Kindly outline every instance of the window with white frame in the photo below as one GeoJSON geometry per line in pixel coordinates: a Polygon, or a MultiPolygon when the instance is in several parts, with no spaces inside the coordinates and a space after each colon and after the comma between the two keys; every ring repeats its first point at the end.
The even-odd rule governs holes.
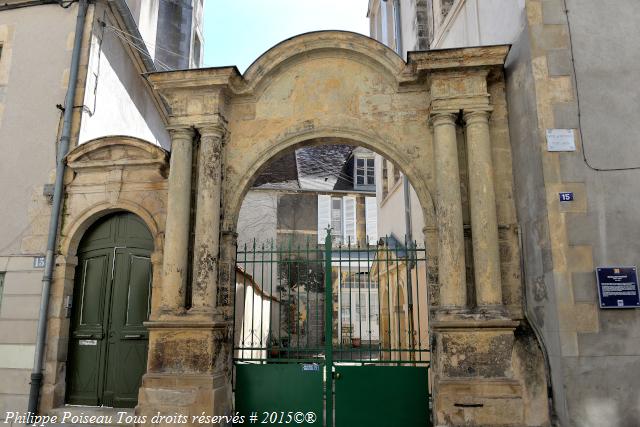
{"type": "MultiPolygon", "coordinates": [[[[331,227],[331,233],[336,243],[349,243],[356,244],[357,240],[356,231],[357,218],[356,205],[356,198],[352,196],[337,197],[326,195],[318,195],[318,243],[324,243],[327,227],[331,227]]],[[[376,244],[378,238],[377,227],[377,202],[375,197],[365,197],[365,218],[359,220],[365,222],[366,228],[366,233],[370,244],[376,244]]]]}
{"type": "Polygon", "coordinates": [[[335,242],[339,243],[356,242],[356,201],[355,197],[346,196],[344,197],[334,197],[326,195],[318,195],[318,243],[323,243],[326,235],[326,231],[327,227],[331,227],[331,232],[335,242]]]}
{"type": "Polygon", "coordinates": [[[355,185],[354,186],[356,189],[364,187],[370,187],[375,186],[375,160],[373,157],[369,158],[365,157],[356,157],[354,171],[355,177],[354,181],[355,185]]]}
{"type": "Polygon", "coordinates": [[[331,225],[332,233],[336,236],[342,236],[343,228],[343,209],[342,198],[333,197],[331,200],[331,225]]]}

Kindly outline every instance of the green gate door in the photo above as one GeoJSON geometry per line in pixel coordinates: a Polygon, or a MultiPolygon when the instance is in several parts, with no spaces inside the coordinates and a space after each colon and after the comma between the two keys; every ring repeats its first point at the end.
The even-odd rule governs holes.
{"type": "Polygon", "coordinates": [[[146,369],[148,333],[142,323],[148,319],[150,308],[151,286],[151,271],[150,254],[153,249],[153,240],[147,228],[138,217],[129,213],[120,213],[101,219],[87,231],[79,247],[73,298],[67,377],[67,402],[71,404],[100,405],[126,408],[135,406],[142,375],[146,369]]]}
{"type": "Polygon", "coordinates": [[[381,244],[362,246],[340,243],[328,233],[324,243],[290,241],[284,248],[272,244],[239,248],[237,256],[234,343],[235,388],[236,409],[249,420],[254,415],[258,423],[336,427],[424,427],[430,425],[431,416],[428,374],[429,356],[426,251],[414,242],[401,242],[392,237],[383,238],[381,244]]]}

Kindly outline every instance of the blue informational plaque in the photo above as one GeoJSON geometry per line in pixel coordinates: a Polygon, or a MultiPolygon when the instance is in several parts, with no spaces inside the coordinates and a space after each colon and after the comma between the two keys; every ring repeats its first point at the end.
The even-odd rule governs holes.
{"type": "Polygon", "coordinates": [[[640,308],[640,294],[636,267],[597,267],[596,272],[600,304],[600,308],[640,308]]]}

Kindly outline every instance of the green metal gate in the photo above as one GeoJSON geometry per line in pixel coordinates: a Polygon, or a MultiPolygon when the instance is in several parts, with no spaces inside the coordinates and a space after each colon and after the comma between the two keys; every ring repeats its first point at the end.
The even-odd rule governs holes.
{"type": "Polygon", "coordinates": [[[292,239],[286,245],[260,244],[239,248],[237,254],[234,340],[234,382],[236,410],[245,417],[244,423],[252,423],[337,427],[406,427],[429,426],[431,422],[429,383],[428,379],[429,351],[426,251],[414,242],[401,242],[393,237],[382,238],[376,245],[342,243],[328,232],[324,245],[308,240],[299,243],[292,239]]]}

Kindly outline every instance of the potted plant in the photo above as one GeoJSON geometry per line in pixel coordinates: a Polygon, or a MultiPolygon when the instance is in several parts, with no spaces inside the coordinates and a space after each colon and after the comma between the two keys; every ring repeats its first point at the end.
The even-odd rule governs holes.
{"type": "Polygon", "coordinates": [[[269,354],[270,358],[278,358],[280,354],[280,343],[278,339],[274,337],[272,337],[270,341],[269,350],[269,354]]]}

